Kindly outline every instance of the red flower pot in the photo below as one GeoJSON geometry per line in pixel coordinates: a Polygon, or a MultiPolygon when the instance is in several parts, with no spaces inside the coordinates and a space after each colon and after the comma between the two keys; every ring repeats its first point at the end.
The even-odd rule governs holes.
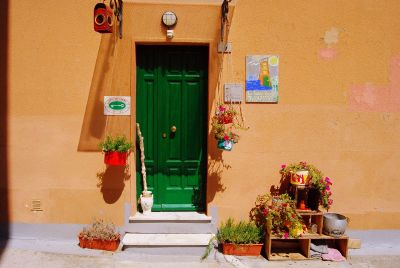
{"type": "Polygon", "coordinates": [[[111,151],[113,152],[105,152],[104,163],[109,165],[120,166],[126,165],[127,156],[127,152],[117,152],[111,151]]]}
{"type": "Polygon", "coordinates": [[[248,256],[258,256],[260,255],[263,244],[238,244],[224,243],[223,242],[222,247],[223,254],[229,255],[248,256]]]}
{"type": "Polygon", "coordinates": [[[120,242],[120,237],[116,238],[118,239],[112,240],[91,239],[90,239],[79,236],[79,246],[83,248],[96,249],[102,250],[113,251],[117,250],[118,247],[120,242]]]}

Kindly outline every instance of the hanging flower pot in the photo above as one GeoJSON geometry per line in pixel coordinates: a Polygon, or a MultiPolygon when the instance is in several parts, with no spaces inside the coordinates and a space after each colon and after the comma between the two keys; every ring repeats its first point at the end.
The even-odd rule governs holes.
{"type": "Polygon", "coordinates": [[[114,138],[110,136],[107,136],[105,140],[100,143],[99,146],[105,154],[104,159],[104,163],[110,165],[121,166],[126,165],[127,158],[129,150],[133,147],[131,146],[133,146],[131,142],[129,142],[125,136],[117,136],[114,138]]]}
{"type": "Polygon", "coordinates": [[[122,166],[126,165],[127,156],[127,152],[105,152],[104,161],[105,164],[109,165],[118,166],[122,166]]]}
{"type": "Polygon", "coordinates": [[[231,151],[233,147],[233,141],[231,140],[227,140],[221,139],[223,140],[218,140],[217,143],[217,148],[220,149],[228,151],[231,151]]]}

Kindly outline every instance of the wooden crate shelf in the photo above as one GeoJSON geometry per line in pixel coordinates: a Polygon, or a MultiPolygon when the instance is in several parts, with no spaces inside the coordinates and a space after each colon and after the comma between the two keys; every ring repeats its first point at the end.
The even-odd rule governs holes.
{"type": "Polygon", "coordinates": [[[348,254],[348,242],[349,238],[347,236],[335,237],[329,236],[322,234],[323,220],[323,212],[303,212],[299,212],[303,219],[307,219],[306,223],[317,224],[317,233],[307,233],[298,238],[282,238],[271,234],[267,234],[265,240],[265,254],[268,260],[306,260],[311,259],[310,248],[312,241],[325,240],[327,243],[328,247],[338,249],[347,260],[348,254]]]}

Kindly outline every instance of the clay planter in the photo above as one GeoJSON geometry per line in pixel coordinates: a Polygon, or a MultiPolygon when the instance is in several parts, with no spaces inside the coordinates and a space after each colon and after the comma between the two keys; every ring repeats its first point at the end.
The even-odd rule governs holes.
{"type": "Polygon", "coordinates": [[[105,164],[109,165],[118,166],[122,166],[126,165],[127,156],[127,152],[121,152],[111,151],[109,152],[105,152],[104,161],[105,164]]]}
{"type": "Polygon", "coordinates": [[[228,255],[249,256],[258,256],[260,255],[263,244],[239,244],[223,243],[222,246],[222,250],[223,254],[228,255]]]}
{"type": "Polygon", "coordinates": [[[108,240],[94,239],[90,239],[79,236],[79,246],[83,248],[96,249],[102,250],[113,251],[117,250],[118,247],[120,242],[120,237],[118,234],[118,238],[114,240],[108,240]]]}

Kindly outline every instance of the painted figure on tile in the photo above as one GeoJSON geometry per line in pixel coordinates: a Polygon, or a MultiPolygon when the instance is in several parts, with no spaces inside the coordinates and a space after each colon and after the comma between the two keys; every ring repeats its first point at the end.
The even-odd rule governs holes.
{"type": "Polygon", "coordinates": [[[260,85],[267,87],[271,87],[270,76],[268,64],[268,60],[265,60],[260,63],[260,73],[259,75],[260,85]]]}

